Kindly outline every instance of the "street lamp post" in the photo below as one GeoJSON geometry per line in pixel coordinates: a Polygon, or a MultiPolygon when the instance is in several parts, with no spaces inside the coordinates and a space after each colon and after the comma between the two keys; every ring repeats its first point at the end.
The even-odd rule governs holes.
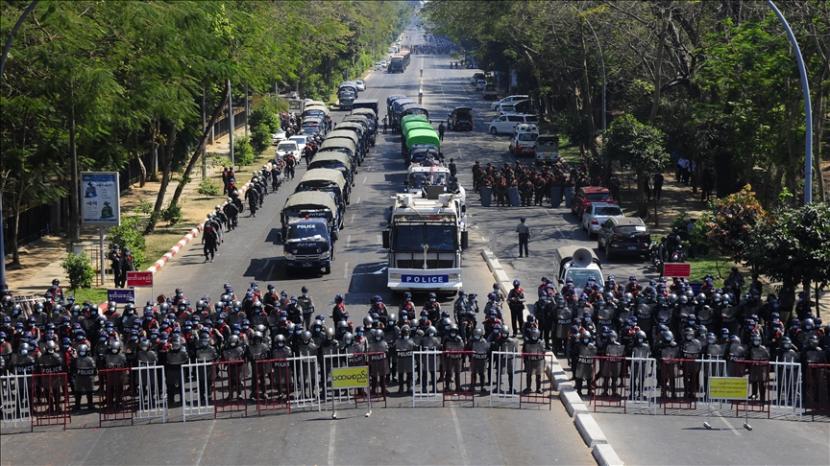
{"type": "Polygon", "coordinates": [[[806,131],[805,138],[804,201],[805,205],[812,203],[812,141],[813,137],[812,128],[812,112],[809,85],[806,68],[800,47],[792,29],[784,16],[772,0],[767,0],[768,4],[775,14],[783,26],[787,34],[788,39],[795,52],[799,73],[805,108],[805,119],[806,131]]]}

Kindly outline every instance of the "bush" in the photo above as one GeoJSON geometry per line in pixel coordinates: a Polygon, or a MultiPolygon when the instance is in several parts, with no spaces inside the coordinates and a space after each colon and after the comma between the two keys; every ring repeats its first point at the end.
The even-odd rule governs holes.
{"type": "Polygon", "coordinates": [[[254,150],[251,144],[250,138],[246,137],[240,137],[234,144],[236,166],[242,166],[249,165],[253,162],[255,157],[254,150]]]}
{"type": "Polygon", "coordinates": [[[266,129],[271,133],[273,133],[280,129],[280,120],[276,113],[266,108],[259,108],[252,111],[249,120],[250,127],[255,128],[263,124],[264,124],[266,129]]]}
{"type": "Polygon", "coordinates": [[[203,195],[212,196],[217,196],[221,194],[219,186],[215,183],[209,179],[203,179],[200,184],[198,188],[198,193],[203,195]]]}
{"type": "Polygon", "coordinates": [[[68,275],[71,289],[83,288],[87,288],[91,287],[93,277],[95,273],[88,257],[84,254],[77,255],[70,252],[62,263],[62,266],[68,275]]]}
{"type": "Polygon", "coordinates": [[[182,219],[182,215],[181,208],[177,205],[172,205],[167,208],[163,210],[161,215],[163,220],[165,220],[170,225],[174,225],[178,223],[182,219]]]}
{"type": "Polygon", "coordinates": [[[122,217],[120,225],[110,229],[109,235],[110,239],[110,246],[116,245],[122,250],[129,249],[133,256],[135,268],[139,271],[144,261],[145,249],[145,239],[138,217],[122,217]]]}
{"type": "Polygon", "coordinates": [[[141,199],[136,209],[136,211],[144,215],[148,215],[152,212],[153,208],[153,204],[145,199],[141,199]]]}
{"type": "Polygon", "coordinates": [[[272,133],[269,127],[265,122],[262,122],[258,125],[253,127],[252,136],[252,145],[257,154],[261,154],[262,153],[271,147],[272,139],[272,133]]]}

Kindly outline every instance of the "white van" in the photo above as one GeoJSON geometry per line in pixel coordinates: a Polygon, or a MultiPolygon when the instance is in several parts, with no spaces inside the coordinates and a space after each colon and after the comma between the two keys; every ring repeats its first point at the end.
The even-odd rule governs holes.
{"type": "Polygon", "coordinates": [[[522,101],[529,100],[529,95],[511,95],[491,104],[491,110],[497,110],[500,105],[509,104],[513,104],[517,102],[522,101]]]}
{"type": "Polygon", "coordinates": [[[560,290],[568,280],[572,280],[578,296],[586,285],[589,279],[592,278],[601,286],[604,284],[604,280],[599,259],[591,248],[570,245],[557,248],[554,252],[553,266],[557,279],[556,287],[560,290]]]}
{"type": "Polygon", "coordinates": [[[516,125],[526,123],[537,124],[539,118],[535,115],[523,114],[503,114],[490,121],[488,132],[493,135],[502,134],[514,134],[516,125]]]}

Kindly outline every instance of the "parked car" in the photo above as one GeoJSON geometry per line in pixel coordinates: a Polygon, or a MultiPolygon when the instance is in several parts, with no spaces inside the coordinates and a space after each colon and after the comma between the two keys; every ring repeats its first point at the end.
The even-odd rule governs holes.
{"type": "Polygon", "coordinates": [[[626,255],[635,256],[644,256],[649,254],[651,244],[650,235],[643,220],[637,217],[612,217],[602,224],[600,229],[597,233],[598,243],[598,250],[605,252],[606,261],[613,257],[626,255]]]}
{"type": "Polygon", "coordinates": [[[287,138],[286,132],[282,129],[278,129],[275,133],[272,133],[272,145],[276,145],[287,138]]]}
{"type": "Polygon", "coordinates": [[[477,85],[479,81],[484,81],[486,85],[486,77],[484,73],[482,72],[476,72],[478,73],[474,73],[471,79],[471,85],[475,86],[477,85]]]}
{"type": "Polygon", "coordinates": [[[582,219],[582,227],[587,232],[590,237],[597,233],[605,222],[610,219],[617,217],[622,218],[624,215],[621,208],[616,204],[601,202],[594,202],[586,209],[582,219]]]}
{"type": "Polygon", "coordinates": [[[303,154],[302,153],[306,146],[308,141],[308,136],[304,135],[295,135],[291,137],[290,136],[289,141],[294,141],[297,145],[299,154],[303,154]]]}
{"type": "Polygon", "coordinates": [[[526,123],[536,124],[538,121],[537,115],[519,114],[504,114],[497,117],[491,121],[488,128],[488,132],[493,135],[502,134],[513,134],[515,129],[516,125],[526,123]]]}
{"type": "MultiPolygon", "coordinates": [[[[519,131],[517,130],[512,139],[509,148],[509,152],[516,157],[525,156],[535,156],[536,146],[536,141],[538,137],[538,132],[524,131],[519,131]]],[[[523,124],[517,126],[531,126],[535,128],[535,125],[527,125],[523,124]]]]}
{"type": "Polygon", "coordinates": [[[577,190],[572,201],[570,208],[577,218],[581,220],[584,212],[589,208],[592,202],[604,202],[617,203],[611,196],[609,189],[601,186],[585,186],[577,190]]]}
{"type": "Polygon", "coordinates": [[[468,107],[459,107],[454,109],[453,109],[447,119],[447,126],[449,130],[456,131],[473,131],[473,118],[472,109],[468,107]]]}
{"type": "Polygon", "coordinates": [[[357,90],[362,92],[366,90],[365,82],[362,80],[356,80],[354,81],[357,87],[357,90]]]}
{"type": "Polygon", "coordinates": [[[523,111],[530,109],[529,100],[519,100],[519,101],[503,103],[496,106],[495,110],[500,113],[506,114],[511,113],[523,113],[523,111]]]}
{"type": "Polygon", "coordinates": [[[294,141],[287,140],[279,143],[277,147],[276,153],[277,157],[283,157],[289,153],[293,153],[295,157],[300,157],[300,152],[297,143],[294,141]]]}
{"type": "Polygon", "coordinates": [[[526,95],[511,95],[499,100],[491,105],[491,110],[497,110],[500,104],[511,104],[520,101],[528,100],[530,96],[526,95]]]}
{"type": "Polygon", "coordinates": [[[537,162],[555,162],[559,157],[559,136],[556,134],[540,134],[536,140],[536,150],[535,154],[537,162]]]}

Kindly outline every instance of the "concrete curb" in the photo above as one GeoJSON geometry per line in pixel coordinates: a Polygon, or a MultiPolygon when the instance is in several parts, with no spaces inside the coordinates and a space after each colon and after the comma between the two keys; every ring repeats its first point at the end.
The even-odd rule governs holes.
{"type": "MultiPolygon", "coordinates": [[[[558,360],[554,357],[552,362],[546,366],[545,371],[555,390],[559,391],[559,397],[569,416],[574,418],[574,425],[587,446],[592,449],[592,455],[599,466],[623,466],[624,464],[608,441],[604,433],[577,392],[558,360]]],[[[494,253],[486,248],[482,248],[481,254],[500,289],[506,295],[512,287],[512,283],[494,253]]],[[[525,305],[525,311],[529,311],[525,305]]]]}

